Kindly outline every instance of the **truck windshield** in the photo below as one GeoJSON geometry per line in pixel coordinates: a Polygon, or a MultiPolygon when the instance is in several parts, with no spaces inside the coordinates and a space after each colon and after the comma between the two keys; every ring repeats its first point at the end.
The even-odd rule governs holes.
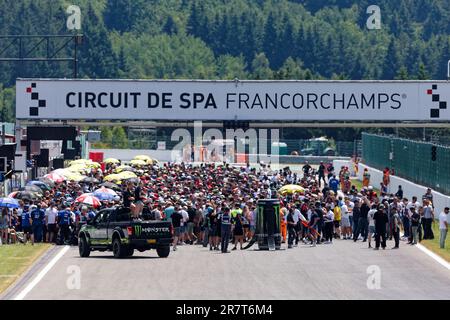
{"type": "Polygon", "coordinates": [[[125,222],[130,221],[131,217],[131,212],[129,208],[120,208],[116,213],[116,221],[119,222],[125,222]]]}

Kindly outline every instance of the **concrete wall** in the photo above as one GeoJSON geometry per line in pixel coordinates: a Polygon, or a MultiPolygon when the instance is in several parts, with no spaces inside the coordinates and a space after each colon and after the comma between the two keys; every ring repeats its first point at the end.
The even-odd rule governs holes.
{"type": "MultiPolygon", "coordinates": [[[[399,177],[395,176],[390,176],[390,185],[388,191],[392,193],[396,193],[400,184],[404,192],[404,196],[410,200],[413,196],[417,196],[420,203],[423,194],[425,194],[427,187],[420,185],[399,177]]],[[[371,175],[370,184],[375,188],[379,189],[380,184],[383,176],[382,171],[372,168],[360,163],[359,166],[358,179],[362,181],[363,171],[367,167],[371,175]]],[[[445,195],[436,191],[432,191],[434,200],[435,212],[436,218],[442,212],[445,207],[450,207],[450,196],[445,195]]],[[[337,160],[333,162],[334,166],[337,171],[343,166],[347,166],[350,168],[352,165],[351,161],[337,160]]]]}

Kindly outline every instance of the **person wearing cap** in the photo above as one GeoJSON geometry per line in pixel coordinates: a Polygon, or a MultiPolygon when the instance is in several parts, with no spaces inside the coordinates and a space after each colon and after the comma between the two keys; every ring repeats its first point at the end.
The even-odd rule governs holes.
{"type": "Polygon", "coordinates": [[[439,215],[439,220],[440,240],[440,248],[443,249],[445,248],[445,243],[448,230],[448,215],[450,210],[449,207],[445,207],[443,212],[439,215]]]}
{"type": "Polygon", "coordinates": [[[367,197],[370,202],[374,202],[377,197],[377,195],[375,191],[373,190],[373,186],[369,186],[368,188],[367,197]]]}
{"type": "Polygon", "coordinates": [[[434,211],[432,206],[427,198],[423,198],[423,208],[424,212],[423,219],[422,218],[423,224],[424,234],[423,239],[434,239],[434,234],[432,229],[432,225],[434,221],[434,211]]]}
{"type": "Polygon", "coordinates": [[[380,244],[383,249],[383,251],[386,247],[386,241],[387,237],[386,236],[387,229],[386,227],[388,223],[388,217],[385,210],[386,209],[384,205],[380,204],[377,211],[374,215],[375,227],[375,237],[376,245],[375,250],[379,250],[380,244]]]}

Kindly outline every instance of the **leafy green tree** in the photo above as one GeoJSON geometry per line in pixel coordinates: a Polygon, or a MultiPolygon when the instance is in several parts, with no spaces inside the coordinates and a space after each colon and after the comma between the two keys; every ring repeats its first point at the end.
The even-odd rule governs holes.
{"type": "Polygon", "coordinates": [[[246,64],[244,60],[243,56],[238,57],[234,57],[230,55],[220,56],[217,60],[217,77],[221,79],[229,80],[238,79],[246,79],[248,76],[246,71],[246,64]]]}
{"type": "Polygon", "coordinates": [[[425,65],[422,63],[420,63],[418,72],[417,77],[418,80],[429,80],[430,78],[430,77],[427,72],[425,65]]]}
{"type": "Polygon", "coordinates": [[[407,80],[409,79],[408,70],[407,71],[406,67],[402,66],[398,71],[396,76],[395,79],[396,80],[407,80]]]}
{"type": "Polygon", "coordinates": [[[255,57],[252,63],[253,77],[255,79],[259,80],[263,80],[272,79],[273,75],[273,72],[270,67],[269,62],[269,61],[264,53],[260,53],[255,56],[255,57]]]}
{"type": "Polygon", "coordinates": [[[101,142],[107,145],[111,146],[113,141],[113,133],[111,128],[106,126],[102,126],[104,127],[101,127],[101,142]]]}
{"type": "Polygon", "coordinates": [[[113,128],[112,133],[112,146],[113,148],[124,149],[128,148],[128,140],[127,135],[124,128],[117,126],[113,128]]]}
{"type": "Polygon", "coordinates": [[[81,50],[81,55],[80,72],[82,77],[97,78],[113,78],[117,76],[118,70],[117,59],[108,36],[107,30],[106,29],[90,4],[89,5],[83,24],[84,41],[81,50]]]}

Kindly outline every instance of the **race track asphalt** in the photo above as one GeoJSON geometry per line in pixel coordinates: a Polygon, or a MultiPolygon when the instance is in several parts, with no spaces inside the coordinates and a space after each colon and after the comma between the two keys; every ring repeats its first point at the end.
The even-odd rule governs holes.
{"type": "MultiPolygon", "coordinates": [[[[33,289],[26,295],[25,299],[155,299],[179,299],[183,300],[234,299],[252,300],[259,299],[440,299],[450,299],[450,271],[419,250],[402,242],[400,250],[391,250],[393,243],[389,241],[387,250],[375,251],[367,248],[367,243],[339,240],[331,244],[323,244],[314,248],[304,245],[292,249],[272,252],[253,250],[256,246],[246,251],[233,251],[228,254],[213,252],[200,246],[181,246],[166,259],[158,258],[155,251],[139,253],[128,259],[118,260],[113,258],[111,253],[93,252],[89,258],[80,258],[76,247],[70,248],[33,289]],[[80,270],[80,288],[73,287],[73,270],[80,270]],[[373,270],[380,270],[380,289],[373,286],[373,270]]],[[[30,270],[32,274],[28,274],[5,294],[3,299],[14,299],[45,265],[42,260],[39,266],[30,270]]],[[[63,247],[56,247],[46,259],[45,263],[63,247]]]]}

